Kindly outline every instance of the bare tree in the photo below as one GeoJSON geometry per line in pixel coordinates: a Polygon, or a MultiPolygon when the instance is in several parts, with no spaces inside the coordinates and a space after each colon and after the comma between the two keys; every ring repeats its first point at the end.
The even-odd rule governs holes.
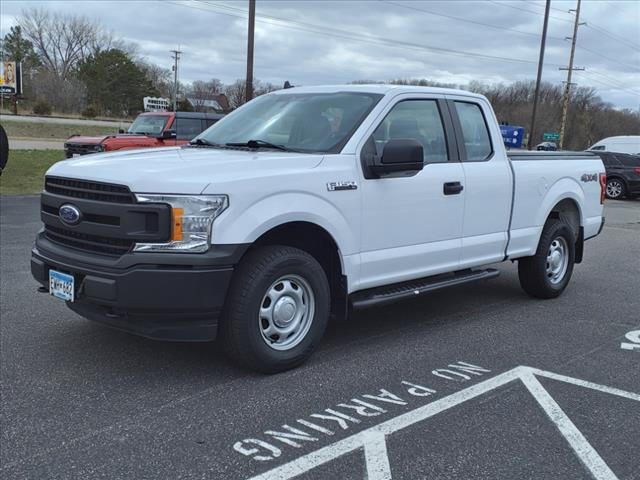
{"type": "Polygon", "coordinates": [[[195,80],[187,90],[187,95],[191,100],[196,111],[202,110],[207,100],[215,100],[218,94],[222,93],[223,89],[223,83],[218,79],[214,78],[208,81],[195,80]]]}
{"type": "MultiPolygon", "coordinates": [[[[232,110],[246,103],[245,80],[239,79],[233,83],[226,86],[224,91],[228,99],[229,105],[232,110]]],[[[256,97],[279,89],[280,88],[270,83],[254,79],[253,83],[254,93],[254,97],[256,97]]]]}
{"type": "Polygon", "coordinates": [[[76,65],[97,49],[103,43],[109,46],[113,41],[113,37],[109,34],[96,22],[80,16],[64,15],[35,7],[23,11],[17,23],[22,27],[25,37],[31,41],[45,68],[59,79],[64,81],[70,77],[76,65]]]}
{"type": "Polygon", "coordinates": [[[144,71],[147,78],[151,83],[154,88],[160,92],[160,95],[165,98],[170,98],[173,87],[173,80],[171,71],[168,69],[155,64],[153,64],[143,60],[140,60],[135,63],[142,71],[144,71]]]}

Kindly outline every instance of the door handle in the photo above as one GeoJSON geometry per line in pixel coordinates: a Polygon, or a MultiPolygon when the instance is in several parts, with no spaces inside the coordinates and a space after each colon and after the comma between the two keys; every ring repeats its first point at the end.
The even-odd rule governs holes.
{"type": "Polygon", "coordinates": [[[458,194],[462,192],[464,187],[463,186],[460,182],[445,182],[443,185],[443,191],[444,195],[454,195],[458,194]]]}

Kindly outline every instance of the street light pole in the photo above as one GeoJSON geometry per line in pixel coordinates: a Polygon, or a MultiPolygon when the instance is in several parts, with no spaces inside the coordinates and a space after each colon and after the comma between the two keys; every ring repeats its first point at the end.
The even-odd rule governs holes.
{"type": "Polygon", "coordinates": [[[530,127],[528,146],[528,149],[531,150],[534,140],[536,115],[542,74],[546,40],[548,23],[550,6],[550,0],[546,0],[544,19],[539,58],[536,83],[533,105],[532,117],[530,127]]]}
{"type": "Polygon", "coordinates": [[[254,46],[255,15],[255,0],[249,0],[248,32],[247,59],[247,66],[245,86],[245,101],[250,101],[253,97],[253,68],[254,46]]]}

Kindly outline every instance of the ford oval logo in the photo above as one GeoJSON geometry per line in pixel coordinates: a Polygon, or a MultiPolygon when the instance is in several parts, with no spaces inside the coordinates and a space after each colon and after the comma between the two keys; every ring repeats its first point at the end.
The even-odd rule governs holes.
{"type": "Polygon", "coordinates": [[[59,209],[59,218],[65,223],[69,225],[76,225],[82,220],[82,215],[79,209],[73,205],[69,204],[63,204],[59,209]]]}

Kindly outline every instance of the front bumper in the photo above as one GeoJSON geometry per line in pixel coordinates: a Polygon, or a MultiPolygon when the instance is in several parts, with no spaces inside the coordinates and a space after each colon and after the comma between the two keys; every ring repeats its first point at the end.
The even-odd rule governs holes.
{"type": "Polygon", "coordinates": [[[49,282],[49,270],[54,269],[74,276],[76,285],[76,302],[67,302],[68,307],[82,316],[108,326],[154,339],[184,341],[209,341],[216,337],[218,322],[224,303],[235,265],[247,247],[242,245],[222,248],[223,253],[213,251],[208,254],[171,254],[149,255],[145,253],[128,254],[119,259],[118,264],[126,267],[116,268],[90,260],[97,256],[56,246],[39,235],[32,251],[31,270],[34,277],[48,292],[49,282]],[[187,264],[189,257],[199,257],[191,264],[187,264]]]}

